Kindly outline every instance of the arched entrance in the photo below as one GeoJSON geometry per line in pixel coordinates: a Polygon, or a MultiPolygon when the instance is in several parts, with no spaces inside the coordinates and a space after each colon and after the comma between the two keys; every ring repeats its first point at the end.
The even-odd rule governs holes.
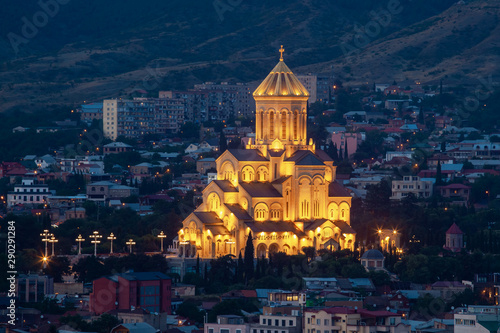
{"type": "Polygon", "coordinates": [[[262,243],[257,246],[257,252],[256,250],[257,256],[257,258],[267,257],[267,248],[266,244],[262,243]]]}

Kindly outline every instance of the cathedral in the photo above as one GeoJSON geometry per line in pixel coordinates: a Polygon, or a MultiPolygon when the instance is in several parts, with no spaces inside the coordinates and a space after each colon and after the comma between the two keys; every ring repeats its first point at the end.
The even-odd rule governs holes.
{"type": "Polygon", "coordinates": [[[346,249],[354,250],[355,232],[350,225],[351,197],[342,185],[336,182],[336,169],[331,158],[323,151],[316,148],[311,139],[307,141],[307,104],[309,93],[283,61],[283,48],[280,48],[281,56],[279,62],[253,93],[256,104],[256,119],[255,138],[250,139],[244,149],[228,149],[216,160],[217,178],[203,190],[203,203],[183,221],[183,228],[179,230],[177,253],[179,257],[190,258],[214,258],[230,254],[237,256],[243,254],[248,236],[252,236],[256,257],[267,257],[274,252],[284,252],[292,255],[301,253],[304,247],[333,250],[346,249]]]}

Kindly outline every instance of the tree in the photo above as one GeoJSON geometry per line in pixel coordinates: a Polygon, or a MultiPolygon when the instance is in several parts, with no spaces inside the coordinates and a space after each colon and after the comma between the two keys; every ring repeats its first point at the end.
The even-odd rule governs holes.
{"type": "Polygon", "coordinates": [[[250,231],[248,235],[247,242],[245,247],[244,264],[245,276],[246,284],[253,277],[254,271],[254,250],[252,232],[250,231]]]}
{"type": "Polygon", "coordinates": [[[220,133],[219,146],[219,151],[221,154],[225,151],[226,151],[228,147],[227,142],[227,140],[223,131],[222,129],[220,133]]]}
{"type": "Polygon", "coordinates": [[[441,164],[440,159],[438,159],[436,173],[436,184],[437,186],[442,185],[443,182],[442,177],[441,164]]]}
{"type": "Polygon", "coordinates": [[[349,155],[348,150],[347,139],[346,141],[344,155],[344,159],[347,160],[349,160],[349,155]]]}

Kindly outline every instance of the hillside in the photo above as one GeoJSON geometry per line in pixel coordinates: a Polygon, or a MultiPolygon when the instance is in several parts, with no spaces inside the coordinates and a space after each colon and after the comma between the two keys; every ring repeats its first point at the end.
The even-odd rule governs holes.
{"type": "Polygon", "coordinates": [[[256,1],[206,1],[196,0],[192,2],[149,0],[139,2],[128,0],[111,0],[104,2],[91,0],[83,2],[72,1],[60,6],[34,36],[19,44],[17,54],[8,39],[9,33],[22,34],[23,16],[30,21],[41,9],[35,0],[29,4],[7,3],[0,14],[0,96],[0,111],[19,109],[35,111],[58,105],[76,106],[85,100],[98,100],[108,97],[126,96],[136,90],[147,90],[153,97],[159,89],[183,89],[204,81],[236,80],[247,82],[263,78],[278,59],[277,48],[284,43],[286,61],[296,72],[331,71],[348,81],[358,82],[399,78],[412,78],[431,81],[445,75],[456,78],[471,77],[478,72],[497,71],[498,5],[500,1],[476,1],[466,5],[460,5],[448,0],[437,2],[431,0],[374,2],[340,0],[333,3],[317,0],[281,0],[263,3],[256,1]],[[345,57],[340,46],[351,41],[358,28],[374,23],[373,13],[383,13],[394,2],[398,11],[390,15],[390,22],[370,36],[370,43],[359,48],[359,55],[345,57]]]}

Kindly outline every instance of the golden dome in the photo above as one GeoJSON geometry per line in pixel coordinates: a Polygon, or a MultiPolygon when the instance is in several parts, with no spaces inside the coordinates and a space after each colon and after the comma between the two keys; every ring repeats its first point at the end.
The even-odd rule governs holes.
{"type": "Polygon", "coordinates": [[[310,94],[288,67],[281,58],[279,62],[269,74],[266,78],[258,87],[253,94],[254,97],[277,96],[302,97],[309,97],[310,94]]]}

